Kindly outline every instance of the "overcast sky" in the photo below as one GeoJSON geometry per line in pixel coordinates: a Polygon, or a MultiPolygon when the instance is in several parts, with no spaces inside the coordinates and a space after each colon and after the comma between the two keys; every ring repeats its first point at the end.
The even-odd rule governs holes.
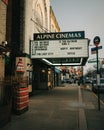
{"type": "MultiPolygon", "coordinates": [[[[69,31],[67,32],[74,31],[85,31],[85,37],[90,39],[91,40],[90,43],[91,44],[93,45],[93,40],[95,36],[99,36],[101,40],[100,45],[98,46],[104,46],[104,14],[104,0],[51,0],[51,5],[53,9],[55,15],[61,30],[61,32],[69,31]]],[[[99,56],[100,58],[104,58],[104,51],[104,48],[99,50],[99,56]]],[[[96,58],[96,55],[90,55],[90,59],[91,58],[96,58]]],[[[94,47],[96,46],[92,46],[89,48],[94,47]]],[[[90,54],[90,50],[89,53],[90,54]]]]}
{"type": "Polygon", "coordinates": [[[84,30],[86,35],[86,37],[88,37],[92,39],[95,35],[98,35],[102,37],[104,33],[104,0],[51,0],[51,4],[55,14],[57,20],[61,29],[61,31],[77,31],[84,30]]]}

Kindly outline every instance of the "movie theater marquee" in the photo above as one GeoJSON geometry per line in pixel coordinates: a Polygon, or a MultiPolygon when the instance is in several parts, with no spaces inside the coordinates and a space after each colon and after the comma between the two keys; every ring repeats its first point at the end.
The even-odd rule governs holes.
{"type": "Polygon", "coordinates": [[[87,57],[88,55],[88,43],[87,39],[81,39],[79,40],[57,40],[47,41],[49,40],[45,41],[31,41],[31,58],[57,58],[72,57],[87,57]]]}
{"type": "Polygon", "coordinates": [[[37,58],[41,58],[39,59],[44,58],[73,58],[71,57],[75,58],[80,57],[85,58],[83,57],[88,57],[88,39],[85,39],[84,33],[83,31],[80,31],[76,32],[67,32],[61,33],[63,32],[57,33],[46,33],[34,34],[34,41],[33,39],[30,43],[30,51],[31,57],[32,59],[37,58]]]}

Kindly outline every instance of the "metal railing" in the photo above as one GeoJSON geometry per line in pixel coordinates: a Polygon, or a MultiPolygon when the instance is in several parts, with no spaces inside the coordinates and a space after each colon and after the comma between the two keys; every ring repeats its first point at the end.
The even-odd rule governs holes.
{"type": "Polygon", "coordinates": [[[18,87],[27,87],[28,85],[28,78],[26,77],[21,78],[19,77],[8,77],[4,78],[0,78],[0,106],[3,106],[9,104],[11,102],[13,94],[13,87],[17,86],[18,87]]]}

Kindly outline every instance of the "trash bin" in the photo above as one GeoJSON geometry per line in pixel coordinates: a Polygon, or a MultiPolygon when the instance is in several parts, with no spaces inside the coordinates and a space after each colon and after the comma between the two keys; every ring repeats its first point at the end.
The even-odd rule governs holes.
{"type": "Polygon", "coordinates": [[[13,109],[16,115],[17,114],[19,115],[27,111],[29,106],[29,94],[28,90],[27,81],[25,80],[26,81],[23,80],[19,80],[19,83],[14,85],[13,90],[13,109]]]}

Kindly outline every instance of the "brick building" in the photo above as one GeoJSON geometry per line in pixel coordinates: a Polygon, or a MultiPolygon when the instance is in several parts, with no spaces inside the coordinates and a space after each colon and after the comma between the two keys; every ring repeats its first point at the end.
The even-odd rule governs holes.
{"type": "Polygon", "coordinates": [[[6,50],[5,46],[6,36],[6,21],[7,7],[7,3],[4,2],[6,1],[0,1],[0,69],[1,67],[0,72],[0,78],[3,78],[4,77],[4,73],[5,65],[4,58],[3,54],[4,54],[6,50]]]}
{"type": "MultiPolygon", "coordinates": [[[[56,18],[52,9],[52,7],[50,7],[50,0],[0,0],[0,69],[0,79],[7,77],[19,76],[17,75],[18,70],[17,69],[21,66],[17,66],[21,59],[21,61],[23,70],[21,71],[23,72],[20,76],[20,72],[19,75],[20,77],[24,77],[28,77],[28,83],[29,93],[33,92],[33,90],[38,89],[50,89],[54,84],[54,72],[53,68],[46,63],[41,60],[33,59],[30,58],[30,41],[35,39],[34,38],[34,33],[39,33],[56,32],[60,31],[56,18]],[[9,56],[8,52],[10,52],[9,56]]],[[[10,119],[11,115],[12,104],[11,101],[11,89],[9,85],[9,84],[3,89],[1,88],[2,84],[0,87],[0,106],[2,106],[0,109],[0,123],[1,125],[5,123],[10,119]],[[2,114],[6,112],[5,116],[2,114]],[[6,105],[2,105],[4,104],[4,101],[6,105]]]]}

